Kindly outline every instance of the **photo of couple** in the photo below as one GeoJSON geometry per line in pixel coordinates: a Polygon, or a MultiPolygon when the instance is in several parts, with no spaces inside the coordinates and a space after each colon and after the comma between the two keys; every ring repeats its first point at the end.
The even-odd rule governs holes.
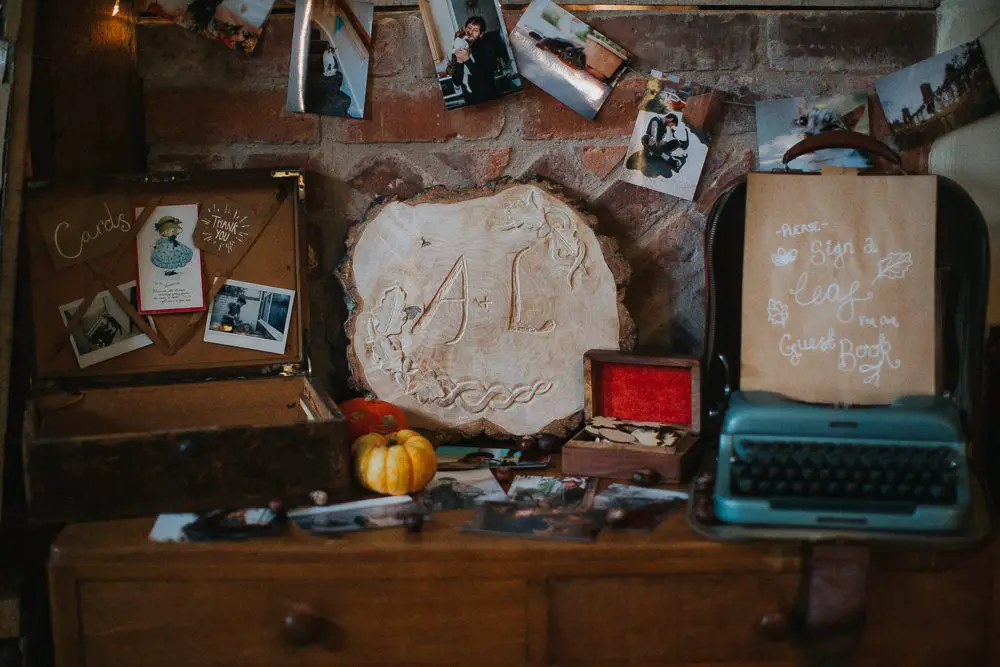
{"type": "Polygon", "coordinates": [[[510,47],[497,0],[420,0],[420,8],[423,15],[437,75],[447,109],[454,109],[495,99],[520,90],[522,85],[510,47]]]}

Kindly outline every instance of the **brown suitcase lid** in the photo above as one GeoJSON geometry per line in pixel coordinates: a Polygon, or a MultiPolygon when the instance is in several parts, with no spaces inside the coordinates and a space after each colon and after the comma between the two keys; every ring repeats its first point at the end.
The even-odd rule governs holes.
{"type": "MultiPolygon", "coordinates": [[[[307,370],[306,335],[308,302],[305,260],[307,256],[299,209],[303,181],[298,171],[236,170],[194,173],[101,177],[85,184],[40,184],[27,193],[26,209],[32,317],[35,333],[37,388],[42,390],[82,386],[141,384],[189,379],[227,378],[263,374],[302,374],[307,370]],[[83,368],[78,365],[59,307],[85,297],[98,286],[98,272],[103,271],[111,284],[121,285],[137,279],[135,239],[121,241],[133,247],[83,263],[57,269],[43,237],[39,216],[91,195],[127,195],[136,207],[159,200],[158,205],[201,203],[219,195],[253,208],[257,215],[271,218],[228,278],[274,287],[295,290],[285,352],[280,354],[203,342],[207,311],[201,311],[197,324],[191,324],[193,312],[152,315],[156,332],[177,349],[173,354],[155,343],[83,368]]],[[[203,289],[207,293],[216,275],[225,276],[227,259],[202,251],[203,289]]]]}
{"type": "Polygon", "coordinates": [[[668,356],[660,357],[636,355],[609,350],[589,350],[584,356],[585,417],[588,421],[597,415],[632,421],[655,422],[685,428],[696,434],[700,432],[701,410],[700,361],[697,357],[683,356],[668,356]]]}

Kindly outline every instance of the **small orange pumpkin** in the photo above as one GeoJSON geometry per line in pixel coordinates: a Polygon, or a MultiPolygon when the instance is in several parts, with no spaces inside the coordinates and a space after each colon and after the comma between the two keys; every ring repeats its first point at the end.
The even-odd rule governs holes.
{"type": "Polygon", "coordinates": [[[432,480],[436,471],[436,455],[433,447],[427,439],[412,430],[401,430],[387,436],[379,433],[371,433],[361,436],[352,445],[355,463],[355,473],[360,483],[369,490],[388,495],[403,495],[421,490],[432,480]]]}
{"type": "Polygon", "coordinates": [[[355,398],[341,404],[340,409],[344,414],[347,420],[350,437],[355,440],[365,434],[372,433],[388,434],[409,427],[406,418],[401,409],[394,405],[385,401],[363,398],[355,398]]]}

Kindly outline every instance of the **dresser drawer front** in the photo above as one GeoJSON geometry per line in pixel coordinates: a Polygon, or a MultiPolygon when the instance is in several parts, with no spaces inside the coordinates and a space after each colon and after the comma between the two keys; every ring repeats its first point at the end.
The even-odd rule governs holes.
{"type": "Polygon", "coordinates": [[[796,654],[787,644],[767,642],[757,636],[755,628],[761,616],[790,608],[799,584],[798,575],[736,574],[730,575],[685,575],[661,577],[621,577],[590,579],[558,579],[551,582],[549,591],[551,631],[550,655],[552,664],[579,665],[678,664],[732,660],[759,661],[795,660],[796,654]]]}
{"type": "Polygon", "coordinates": [[[218,667],[368,665],[519,665],[525,660],[525,583],[519,580],[399,580],[363,581],[260,581],[80,582],[79,597],[84,664],[90,667],[218,667]],[[292,646],[283,634],[283,624],[290,611],[308,608],[319,629],[315,640],[304,646],[292,646]]]}

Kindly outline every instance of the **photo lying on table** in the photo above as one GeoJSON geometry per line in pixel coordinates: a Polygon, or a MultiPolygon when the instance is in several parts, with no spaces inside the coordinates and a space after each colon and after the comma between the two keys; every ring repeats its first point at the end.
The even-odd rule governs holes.
{"type": "Polygon", "coordinates": [[[626,50],[567,11],[551,0],[534,0],[527,8],[511,34],[511,42],[518,65],[524,77],[587,119],[593,119],[626,70],[630,57],[626,50]]]}
{"type": "MultiPolygon", "coordinates": [[[[152,344],[151,339],[143,333],[114,298],[108,290],[99,293],[93,300],[77,326],[70,334],[70,342],[80,367],[85,368],[95,364],[152,344]]],[[[83,298],[58,307],[64,324],[68,324],[82,304],[83,298]]],[[[136,282],[132,281],[118,286],[119,290],[137,311],[138,305],[136,282]]]]}
{"type": "Polygon", "coordinates": [[[220,42],[233,49],[251,53],[257,45],[263,26],[269,15],[274,4],[274,0],[155,0],[147,5],[147,10],[173,21],[207,38],[220,42]]]}
{"type": "MultiPolygon", "coordinates": [[[[869,133],[868,94],[863,92],[812,98],[788,98],[756,102],[756,119],[758,150],[758,170],[771,171],[784,168],[782,161],[784,154],[793,146],[808,137],[831,131],[851,131],[865,134],[869,133]]],[[[792,160],[788,165],[790,169],[816,173],[824,166],[863,168],[871,167],[873,163],[867,152],[851,149],[822,149],[792,160]]]]}
{"type": "Polygon", "coordinates": [[[641,487],[617,483],[613,483],[595,497],[593,505],[595,509],[607,509],[613,507],[625,509],[640,509],[655,505],[663,505],[668,507],[676,505],[683,505],[687,500],[689,495],[685,492],[641,487]]]}
{"type": "Polygon", "coordinates": [[[158,516],[148,537],[150,541],[163,542],[213,541],[215,540],[244,539],[254,534],[261,535],[261,528],[270,528],[276,533],[279,526],[274,525],[277,516],[270,508],[253,508],[233,511],[223,510],[213,511],[201,515],[192,513],[162,514],[158,516]]]}
{"type": "Polygon", "coordinates": [[[292,314],[294,291],[228,279],[213,299],[207,320],[204,341],[219,344],[280,354],[284,353],[292,314]]]}
{"type": "Polygon", "coordinates": [[[512,52],[498,0],[419,0],[434,63],[435,71],[446,107],[450,110],[499,98],[521,90],[522,84],[512,52]]]}
{"type": "Polygon", "coordinates": [[[979,40],[973,40],[875,81],[875,86],[882,109],[898,146],[904,150],[928,143],[949,132],[995,112],[1000,108],[1000,100],[979,40]]]}
{"type": "MultiPolygon", "coordinates": [[[[198,221],[199,207],[196,203],[156,207],[136,236],[139,310],[144,314],[178,313],[204,310],[204,302],[201,252],[193,243],[193,234],[198,221]]],[[[136,218],[142,214],[143,207],[135,210],[136,218]]]]}
{"type": "Polygon", "coordinates": [[[593,478],[571,476],[553,477],[517,475],[509,487],[507,495],[510,501],[517,504],[553,508],[588,508],[592,501],[595,487],[593,478]]]}
{"type": "Polygon", "coordinates": [[[338,533],[358,531],[368,529],[402,526],[406,517],[419,511],[419,507],[410,496],[388,496],[334,505],[298,509],[288,512],[288,518],[296,523],[301,529],[317,533],[338,533]]]}
{"type": "Polygon", "coordinates": [[[511,466],[515,465],[520,457],[521,451],[503,448],[488,448],[453,446],[442,446],[435,449],[438,470],[469,470],[483,468],[511,466]]]}
{"type": "Polygon", "coordinates": [[[475,470],[455,471],[439,471],[428,486],[417,496],[417,502],[428,511],[440,511],[471,508],[489,501],[506,502],[507,496],[489,469],[484,468],[475,470]]]}
{"type": "Polygon", "coordinates": [[[483,505],[474,519],[461,529],[466,532],[476,532],[539,539],[549,539],[573,541],[593,541],[603,525],[603,520],[600,513],[584,510],[559,509],[489,502],[483,505]]]}
{"type": "Polygon", "coordinates": [[[721,114],[721,95],[704,86],[698,86],[676,76],[665,76],[655,71],[647,81],[645,94],[641,103],[629,145],[626,161],[620,177],[623,181],[688,200],[693,200],[708,153],[710,137],[708,130],[721,114]]]}
{"type": "Polygon", "coordinates": [[[291,111],[360,119],[364,117],[372,49],[373,3],[355,0],[297,0],[287,95],[287,109],[291,111]]]}

